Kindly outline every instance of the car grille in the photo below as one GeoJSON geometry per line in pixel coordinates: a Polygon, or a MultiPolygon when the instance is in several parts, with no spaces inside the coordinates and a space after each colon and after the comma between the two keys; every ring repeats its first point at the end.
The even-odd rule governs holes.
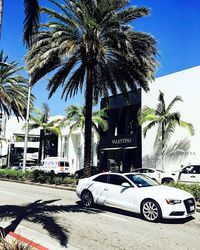
{"type": "Polygon", "coordinates": [[[195,202],[194,198],[192,198],[184,200],[184,204],[186,208],[187,213],[190,213],[195,211],[195,202]]]}

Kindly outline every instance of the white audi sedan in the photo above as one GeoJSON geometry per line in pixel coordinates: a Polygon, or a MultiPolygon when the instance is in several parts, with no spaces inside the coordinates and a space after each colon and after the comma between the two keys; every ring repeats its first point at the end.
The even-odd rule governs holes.
{"type": "Polygon", "coordinates": [[[127,173],[123,174],[107,172],[96,175],[89,178],[80,179],[76,191],[84,206],[89,207],[95,204],[93,203],[108,206],[115,207],[141,214],[146,220],[154,222],[158,221],[162,218],[185,218],[195,213],[196,205],[194,197],[189,193],[176,188],[160,185],[147,176],[140,174],[127,173]]]}

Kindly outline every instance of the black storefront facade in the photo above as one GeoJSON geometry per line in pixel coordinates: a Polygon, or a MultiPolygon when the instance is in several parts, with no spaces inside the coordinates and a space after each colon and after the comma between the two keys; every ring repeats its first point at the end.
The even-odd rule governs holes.
{"type": "Polygon", "coordinates": [[[109,128],[105,133],[101,131],[100,136],[100,140],[98,149],[99,163],[103,166],[107,166],[107,168],[112,170],[114,168],[118,171],[124,171],[122,172],[130,171],[130,167],[135,168],[141,167],[142,162],[141,157],[141,128],[138,123],[137,116],[138,118],[138,112],[141,107],[141,91],[139,90],[137,94],[129,91],[129,96],[128,100],[121,94],[107,98],[103,98],[101,102],[101,109],[106,108],[107,110],[107,117],[109,128]]]}

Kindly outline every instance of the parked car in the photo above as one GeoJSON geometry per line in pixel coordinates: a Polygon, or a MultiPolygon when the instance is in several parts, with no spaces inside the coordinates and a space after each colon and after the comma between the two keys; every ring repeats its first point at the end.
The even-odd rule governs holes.
{"type": "MultiPolygon", "coordinates": [[[[92,176],[100,173],[105,172],[108,170],[106,169],[101,166],[91,166],[91,174],[92,176]]],[[[76,179],[80,179],[80,178],[84,177],[84,170],[83,168],[81,169],[76,171],[74,175],[74,176],[76,179]]]]}
{"type": "Polygon", "coordinates": [[[147,176],[140,174],[127,173],[123,174],[107,172],[96,175],[89,178],[80,179],[77,186],[76,192],[85,207],[91,207],[94,203],[107,206],[115,207],[141,214],[146,220],[154,222],[158,221],[162,218],[185,218],[194,214],[196,207],[195,199],[191,194],[182,190],[168,186],[160,185],[147,176]]]}
{"type": "Polygon", "coordinates": [[[177,182],[190,183],[199,183],[200,185],[200,164],[191,164],[184,167],[183,167],[177,171],[176,171],[173,173],[172,174],[173,181],[177,182]]]}
{"type": "Polygon", "coordinates": [[[152,168],[140,168],[136,169],[130,172],[137,173],[139,173],[144,174],[161,184],[168,183],[172,181],[174,181],[174,177],[172,173],[168,173],[161,170],[156,169],[152,168]]]}
{"type": "Polygon", "coordinates": [[[41,166],[37,166],[34,168],[42,171],[47,172],[48,172],[56,174],[70,174],[70,168],[69,163],[66,158],[60,157],[46,157],[42,162],[41,166]]]}
{"type": "Polygon", "coordinates": [[[137,173],[139,173],[144,174],[148,176],[154,180],[160,183],[161,183],[161,174],[164,173],[163,171],[151,168],[140,168],[136,169],[130,172],[137,173]]]}
{"type": "MultiPolygon", "coordinates": [[[[15,170],[22,170],[23,168],[23,163],[19,162],[17,162],[13,163],[10,167],[10,169],[15,170]]],[[[26,163],[26,170],[30,170],[31,172],[32,168],[32,164],[28,163],[26,163]]]]}

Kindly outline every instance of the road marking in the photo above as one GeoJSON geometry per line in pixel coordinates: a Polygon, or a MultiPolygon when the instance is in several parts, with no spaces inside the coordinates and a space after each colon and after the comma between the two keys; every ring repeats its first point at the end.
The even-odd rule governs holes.
{"type": "Polygon", "coordinates": [[[117,217],[105,214],[100,214],[103,216],[108,217],[114,219],[116,219],[122,221],[127,222],[127,220],[122,218],[117,217]]]}
{"type": "Polygon", "coordinates": [[[1,193],[4,193],[9,194],[15,196],[19,196],[10,192],[0,190],[1,193]]]}

